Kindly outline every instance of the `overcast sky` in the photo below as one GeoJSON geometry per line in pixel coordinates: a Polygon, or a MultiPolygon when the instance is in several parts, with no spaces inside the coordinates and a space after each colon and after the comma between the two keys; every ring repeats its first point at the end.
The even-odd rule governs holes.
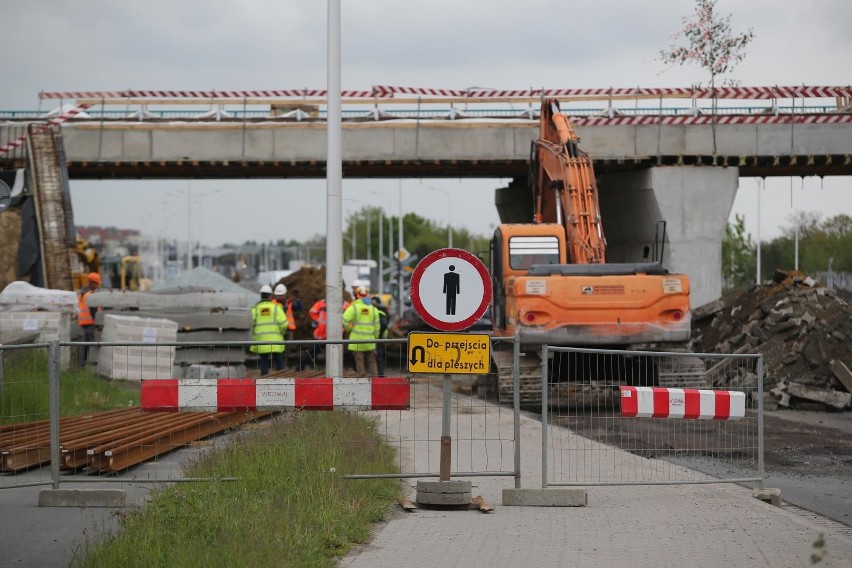
{"type": "MultiPolygon", "coordinates": [[[[199,89],[245,90],[249,89],[326,88],[326,1],[320,0],[150,0],[143,2],[106,0],[31,0],[2,3],[5,54],[0,59],[0,109],[37,109],[40,90],[199,89]]],[[[581,4],[556,0],[407,0],[342,0],[342,88],[365,89],[375,84],[460,89],[475,86],[506,88],[664,87],[685,87],[707,79],[696,65],[667,70],[657,57],[695,7],[689,0],[602,0],[581,4]]],[[[71,181],[76,223],[138,228],[150,234],[197,238],[210,245],[254,239],[305,239],[325,231],[325,182],[321,180],[159,181],[71,181]],[[188,189],[192,208],[186,211],[188,189]]],[[[850,85],[852,3],[842,0],[799,2],[718,0],[718,12],[731,15],[734,33],[753,28],[756,36],[744,59],[731,76],[745,85],[850,85]]],[[[344,181],[344,210],[355,210],[368,201],[397,213],[401,186],[403,210],[486,234],[498,221],[492,191],[506,180],[428,180],[344,181]],[[451,191],[452,213],[448,212],[446,196],[428,187],[451,191]]],[[[778,178],[768,180],[763,194],[760,232],[764,240],[775,237],[795,209],[820,212],[825,217],[840,213],[852,214],[852,177],[824,179],[778,178]]],[[[757,182],[743,177],[733,211],[746,215],[748,232],[757,236],[757,182]]],[[[45,100],[43,110],[56,105],[45,100]]]]}

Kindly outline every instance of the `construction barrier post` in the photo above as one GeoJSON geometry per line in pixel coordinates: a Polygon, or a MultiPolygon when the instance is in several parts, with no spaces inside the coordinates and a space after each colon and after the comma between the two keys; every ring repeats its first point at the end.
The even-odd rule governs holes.
{"type": "Polygon", "coordinates": [[[520,353],[520,337],[517,333],[513,339],[513,405],[514,427],[514,467],[515,489],[521,489],[521,463],[520,430],[520,365],[519,361],[520,353]]]}
{"type": "Polygon", "coordinates": [[[440,481],[450,481],[452,440],[451,433],[451,415],[450,410],[451,388],[451,375],[444,375],[443,382],[442,411],[442,431],[440,451],[440,481]]]}
{"type": "Polygon", "coordinates": [[[59,426],[60,416],[60,387],[61,355],[59,342],[55,340],[50,342],[48,349],[48,380],[50,443],[51,476],[53,489],[59,489],[60,471],[60,430],[59,426]]]}

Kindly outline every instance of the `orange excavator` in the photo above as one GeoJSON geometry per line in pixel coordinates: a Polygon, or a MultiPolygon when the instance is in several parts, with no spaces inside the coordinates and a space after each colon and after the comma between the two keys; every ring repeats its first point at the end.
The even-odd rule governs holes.
{"type": "MultiPolygon", "coordinates": [[[[539,138],[533,142],[530,175],[534,216],[530,224],[502,224],[496,229],[491,245],[494,336],[519,335],[524,356],[521,371],[522,402],[540,402],[540,360],[536,361],[531,352],[544,344],[555,346],[630,348],[638,345],[679,343],[689,340],[691,324],[688,277],[681,274],[670,274],[661,264],[666,224],[658,222],[652,259],[649,246],[637,263],[608,263],[596,181],[591,159],[579,146],[579,140],[566,116],[561,113],[557,100],[547,99],[541,105],[539,138]]],[[[495,356],[501,394],[511,392],[511,354],[497,352],[495,356]]]]}

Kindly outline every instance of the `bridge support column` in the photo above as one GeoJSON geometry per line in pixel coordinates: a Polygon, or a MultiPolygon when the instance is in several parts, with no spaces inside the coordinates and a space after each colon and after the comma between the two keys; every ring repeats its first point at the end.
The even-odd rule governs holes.
{"type": "Polygon", "coordinates": [[[644,247],[653,244],[655,226],[658,219],[667,221],[666,247],[662,263],[672,272],[683,273],[690,278],[692,307],[698,307],[719,297],[722,290],[721,265],[721,244],[738,186],[739,168],[719,167],[654,167],[636,172],[624,172],[602,176],[599,182],[599,190],[604,229],[608,244],[607,262],[635,262],[641,259],[644,247]]]}

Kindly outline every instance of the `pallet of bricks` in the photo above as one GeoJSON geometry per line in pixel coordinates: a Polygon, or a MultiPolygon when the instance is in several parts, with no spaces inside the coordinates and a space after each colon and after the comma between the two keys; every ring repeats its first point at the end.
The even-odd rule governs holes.
{"type": "Polygon", "coordinates": [[[150,343],[150,346],[144,345],[101,347],[98,354],[97,373],[112,379],[136,380],[171,377],[175,356],[175,345],[156,345],[160,343],[176,343],[178,324],[168,319],[150,318],[122,315],[106,314],[103,318],[103,329],[100,341],[107,343],[150,343]]]}

